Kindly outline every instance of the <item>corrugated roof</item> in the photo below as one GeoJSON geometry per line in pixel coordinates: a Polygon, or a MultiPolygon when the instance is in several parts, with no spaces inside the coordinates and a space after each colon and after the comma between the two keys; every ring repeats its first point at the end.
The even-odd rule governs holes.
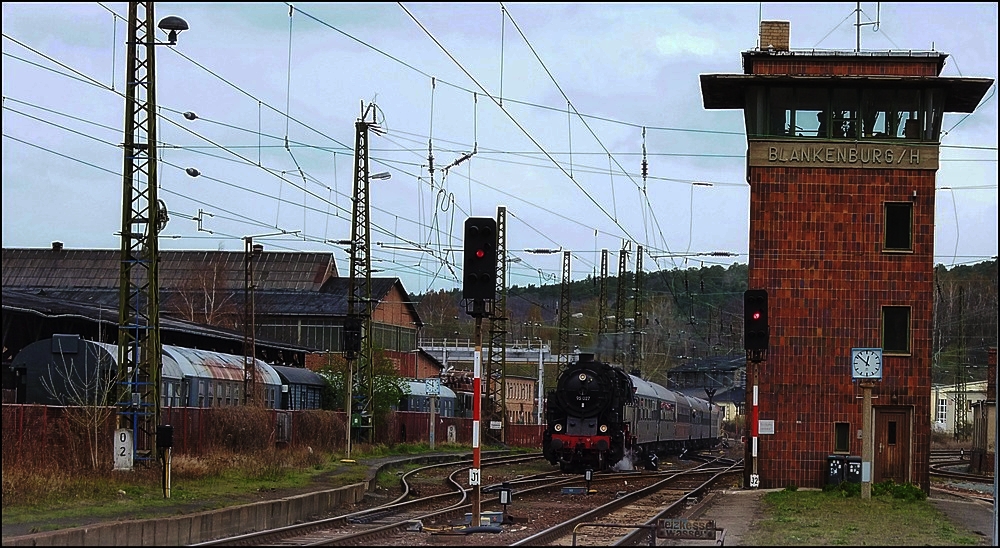
{"type": "MultiPolygon", "coordinates": [[[[3,287],[118,288],[121,262],[119,250],[97,250],[2,248],[2,283],[3,287]]],[[[160,251],[159,276],[161,289],[178,289],[186,287],[201,287],[211,282],[211,287],[223,287],[243,290],[245,282],[244,252],[218,251],[186,251],[160,251]]],[[[263,251],[255,260],[254,280],[259,290],[278,289],[318,291],[327,280],[338,277],[334,253],[315,252],[263,251]]]]}

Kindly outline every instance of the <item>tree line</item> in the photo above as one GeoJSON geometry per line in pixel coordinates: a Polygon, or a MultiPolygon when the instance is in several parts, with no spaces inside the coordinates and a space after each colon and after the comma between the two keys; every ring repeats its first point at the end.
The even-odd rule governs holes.
{"type": "MultiPolygon", "coordinates": [[[[727,267],[716,265],[644,273],[642,281],[642,323],[640,327],[644,373],[647,377],[665,372],[689,359],[713,356],[738,355],[743,353],[743,292],[747,289],[748,265],[735,263],[727,267]]],[[[932,383],[984,380],[987,350],[997,346],[997,259],[948,268],[941,264],[934,268],[934,294],[926,297],[934,300],[934,317],[932,383]]],[[[509,287],[506,298],[508,343],[545,341],[554,345],[559,338],[559,305],[562,293],[561,283],[509,287]]],[[[471,339],[474,323],[462,305],[461,289],[430,291],[414,297],[423,323],[421,338],[471,339]]],[[[607,343],[608,336],[598,342],[600,285],[598,277],[590,276],[567,284],[570,297],[569,349],[593,350],[607,343]]],[[[609,276],[606,282],[604,316],[617,315],[618,276],[609,276]]],[[[634,272],[623,277],[624,290],[623,316],[631,320],[633,312],[634,272]]],[[[615,319],[607,320],[603,333],[614,333],[615,319]]]]}

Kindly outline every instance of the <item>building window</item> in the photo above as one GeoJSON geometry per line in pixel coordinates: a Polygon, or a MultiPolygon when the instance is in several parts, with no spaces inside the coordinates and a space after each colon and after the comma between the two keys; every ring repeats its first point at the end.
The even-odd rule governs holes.
{"type": "Polygon", "coordinates": [[[910,354],[910,306],[882,306],[882,344],[883,352],[894,354],[910,354]]]}
{"type": "Polygon", "coordinates": [[[940,423],[947,423],[947,398],[939,398],[937,401],[937,408],[936,421],[940,423]]]}
{"type": "Polygon", "coordinates": [[[838,422],[834,424],[835,435],[834,452],[837,453],[850,453],[850,423],[844,422],[838,422]]]}
{"type": "Polygon", "coordinates": [[[884,241],[884,251],[912,251],[912,212],[913,204],[909,202],[887,202],[885,206],[884,241]]]}

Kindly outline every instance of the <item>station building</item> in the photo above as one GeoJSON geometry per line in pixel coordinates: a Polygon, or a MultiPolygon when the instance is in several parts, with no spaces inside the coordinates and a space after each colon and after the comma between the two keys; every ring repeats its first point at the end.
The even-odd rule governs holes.
{"type": "Polygon", "coordinates": [[[743,74],[702,74],[701,84],[705,109],[743,109],[748,143],[746,176],[750,189],[749,288],[767,290],[770,339],[765,359],[749,365],[746,409],[754,406],[752,385],[758,389],[757,411],[759,432],[755,459],[748,446],[746,482],[752,468],[761,488],[824,486],[830,456],[862,456],[862,431],[874,433],[874,456],[866,466],[871,481],[910,482],[929,492],[935,186],[943,113],[972,113],[994,81],[988,78],[940,77],[948,55],[937,51],[829,51],[791,49],[788,21],[762,21],[759,47],[742,53],[743,74]],[[851,359],[854,348],[876,348],[882,351],[881,379],[872,381],[872,418],[867,430],[863,428],[862,383],[852,377],[851,359]]]}

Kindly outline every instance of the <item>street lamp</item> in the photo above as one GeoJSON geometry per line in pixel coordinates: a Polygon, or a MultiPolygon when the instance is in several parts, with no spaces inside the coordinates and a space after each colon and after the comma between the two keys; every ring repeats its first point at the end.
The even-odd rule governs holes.
{"type": "Polygon", "coordinates": [[[189,29],[189,27],[185,20],[176,16],[167,16],[158,23],[158,28],[165,31],[168,31],[168,37],[169,43],[164,45],[175,45],[176,43],[178,33],[189,29]]]}

